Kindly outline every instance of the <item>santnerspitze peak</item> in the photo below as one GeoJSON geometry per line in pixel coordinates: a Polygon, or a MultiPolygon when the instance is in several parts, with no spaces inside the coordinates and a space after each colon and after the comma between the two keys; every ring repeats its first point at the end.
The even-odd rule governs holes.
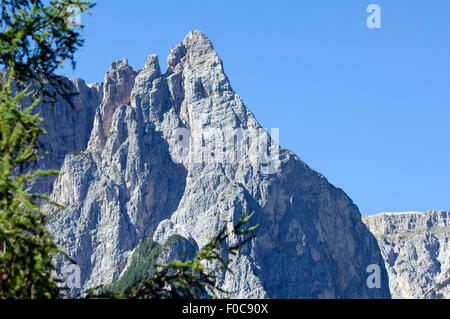
{"type": "MultiPolygon", "coordinates": [[[[80,150],[65,154],[60,173],[53,185],[52,199],[67,207],[53,215],[49,227],[54,239],[81,268],[81,289],[110,284],[120,279],[129,265],[134,251],[141,242],[150,239],[162,245],[175,235],[187,242],[194,251],[205,244],[225,226],[234,224],[244,212],[255,212],[254,223],[259,225],[255,239],[240,250],[231,265],[233,271],[217,278],[217,285],[229,292],[220,297],[249,298],[390,298],[388,277],[377,241],[362,221],[358,208],[342,190],[331,185],[325,177],[311,169],[296,155],[278,144],[276,129],[270,133],[261,126],[239,96],[232,88],[222,62],[209,39],[201,31],[191,30],[182,42],[173,47],[167,60],[168,68],[163,74],[157,55],[150,55],[142,70],[133,70],[126,59],[113,63],[98,94],[102,98],[94,105],[84,105],[92,116],[88,118],[90,134],[80,150]],[[379,265],[380,286],[374,288],[367,284],[368,266],[379,265]]],[[[61,268],[65,261],[59,259],[58,264],[61,268]]],[[[164,258],[171,259],[170,252],[164,258]]],[[[177,255],[174,248],[172,258],[177,255]]]]}

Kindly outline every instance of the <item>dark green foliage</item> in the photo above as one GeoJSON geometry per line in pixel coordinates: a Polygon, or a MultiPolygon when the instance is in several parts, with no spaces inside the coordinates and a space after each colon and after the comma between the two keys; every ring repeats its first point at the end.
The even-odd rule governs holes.
{"type": "MultiPolygon", "coordinates": [[[[179,243],[183,245],[184,250],[186,250],[185,244],[187,240],[183,237],[179,235],[171,235],[163,245],[158,244],[149,238],[140,242],[134,251],[129,264],[125,271],[117,281],[103,289],[100,290],[102,294],[112,293],[113,294],[123,293],[127,289],[140,282],[143,282],[152,278],[156,274],[158,263],[158,259],[165,251],[169,250],[179,243]]],[[[185,260],[185,257],[180,259],[185,260]]]]}
{"type": "MultiPolygon", "coordinates": [[[[40,159],[42,146],[39,142],[39,136],[46,133],[39,126],[42,120],[33,110],[40,103],[54,102],[56,97],[63,96],[70,104],[70,94],[61,77],[53,72],[68,59],[74,67],[74,53],[83,43],[80,37],[81,26],[75,26],[68,22],[73,15],[90,9],[93,5],[89,1],[71,0],[1,0],[0,11],[0,68],[2,72],[0,79],[0,298],[57,298],[61,292],[52,276],[54,269],[51,259],[60,251],[52,241],[45,227],[46,216],[39,209],[38,200],[50,200],[46,195],[30,194],[30,187],[37,178],[56,173],[55,171],[33,171],[31,165],[40,159]],[[24,103],[26,97],[33,102],[24,103]],[[26,83],[33,83],[32,87],[26,83]]],[[[239,240],[237,244],[229,246],[227,242],[230,234],[224,229],[207,245],[198,251],[192,259],[171,262],[167,265],[153,266],[162,248],[148,240],[143,242],[136,254],[134,265],[117,291],[135,281],[132,286],[119,293],[109,292],[99,296],[117,298],[195,298],[204,296],[205,289],[215,292],[220,289],[215,286],[217,275],[229,270],[230,259],[242,245],[252,238],[247,236],[255,227],[242,229],[250,217],[240,219],[233,232],[239,240]],[[216,266],[209,268],[204,262],[213,262],[216,266]]],[[[168,244],[173,244],[180,238],[171,238],[168,244]]]]}
{"type": "Polygon", "coordinates": [[[169,247],[173,245],[178,242],[182,242],[186,241],[186,239],[180,235],[176,235],[178,234],[170,236],[164,244],[165,247],[169,247]]]}
{"type": "Polygon", "coordinates": [[[8,71],[13,72],[14,78],[19,89],[23,89],[26,83],[34,82],[37,86],[35,94],[44,97],[45,102],[53,102],[57,96],[67,97],[73,94],[69,92],[63,78],[53,73],[57,68],[63,65],[66,60],[71,61],[72,67],[75,67],[74,54],[84,43],[79,34],[84,25],[76,25],[72,22],[74,16],[88,10],[94,6],[90,1],[72,0],[51,0],[47,6],[43,0],[1,0],[0,41],[0,66],[8,71]]]}
{"type": "Polygon", "coordinates": [[[42,119],[32,111],[41,101],[40,96],[53,96],[44,88],[50,84],[54,89],[53,94],[63,93],[64,89],[52,72],[67,59],[73,60],[73,54],[81,44],[78,32],[72,30],[66,21],[73,13],[68,10],[72,6],[83,12],[91,6],[88,2],[64,0],[51,1],[50,5],[44,6],[43,1],[15,0],[2,0],[0,7],[0,67],[3,71],[0,81],[0,298],[54,298],[60,293],[52,274],[54,270],[51,260],[59,250],[52,241],[44,225],[46,216],[39,210],[37,200],[48,200],[48,196],[29,194],[30,187],[37,178],[57,173],[53,171],[33,171],[30,165],[40,159],[39,153],[40,145],[39,136],[46,133],[39,127],[42,119]],[[24,101],[27,96],[33,97],[31,105],[27,105],[24,101]],[[26,84],[33,82],[37,90],[26,84]]]}
{"type": "Polygon", "coordinates": [[[25,109],[18,108],[25,95],[25,91],[21,91],[13,98],[9,93],[7,83],[2,83],[0,97],[0,192],[0,298],[15,297],[49,297],[54,297],[57,293],[54,281],[49,277],[52,269],[50,257],[58,250],[51,240],[43,224],[44,216],[39,211],[35,200],[28,192],[26,184],[30,183],[40,176],[51,174],[53,172],[31,171],[14,176],[14,171],[21,171],[30,163],[38,159],[36,144],[37,137],[43,132],[38,126],[40,120],[38,116],[31,113],[35,104],[25,109]]]}
{"type": "MultiPolygon", "coordinates": [[[[193,258],[186,260],[176,260],[164,265],[159,265],[151,278],[143,281],[139,280],[131,286],[123,291],[119,292],[99,290],[100,291],[91,290],[89,294],[89,298],[130,298],[145,299],[184,298],[201,298],[205,297],[205,290],[207,290],[215,295],[218,291],[225,292],[215,285],[215,281],[223,271],[231,271],[229,265],[232,260],[230,257],[234,256],[241,246],[255,238],[248,235],[258,227],[254,226],[248,228],[244,228],[253,214],[246,217],[243,215],[230,233],[225,226],[207,245],[198,250],[193,258]],[[238,238],[237,244],[233,245],[226,244],[232,234],[238,238]],[[209,267],[205,265],[206,262],[213,263],[214,267],[209,267]]],[[[150,239],[141,247],[138,248],[141,253],[147,251],[151,252],[153,258],[139,259],[138,256],[135,260],[144,260],[141,270],[148,275],[151,274],[145,269],[152,269],[148,263],[152,260],[155,261],[157,257],[157,252],[161,252],[163,248],[156,246],[150,239]]],[[[171,238],[165,245],[169,244],[173,245],[176,241],[180,240],[181,236],[171,238]]],[[[133,275],[139,273],[132,271],[133,275]]],[[[132,278],[131,273],[127,278],[132,278]]]]}
{"type": "Polygon", "coordinates": [[[119,280],[106,288],[103,292],[120,293],[124,291],[135,283],[147,280],[153,276],[156,270],[157,260],[162,250],[162,246],[152,240],[149,237],[148,239],[141,241],[134,251],[129,265],[119,280]]]}

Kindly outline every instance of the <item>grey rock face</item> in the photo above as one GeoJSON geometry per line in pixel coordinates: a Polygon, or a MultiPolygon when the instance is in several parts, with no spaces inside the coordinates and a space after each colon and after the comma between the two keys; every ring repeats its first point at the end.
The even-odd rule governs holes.
{"type": "Polygon", "coordinates": [[[371,231],[377,238],[385,263],[389,275],[390,289],[393,298],[450,298],[450,212],[442,211],[429,211],[425,213],[383,213],[372,216],[364,216],[363,220],[371,231]]]}
{"type": "Polygon", "coordinates": [[[100,152],[103,150],[106,140],[111,128],[111,123],[113,115],[117,107],[121,105],[127,105],[130,101],[130,94],[134,84],[134,80],[138,72],[134,70],[128,65],[128,59],[124,59],[118,62],[113,62],[110,69],[105,76],[105,82],[103,88],[103,100],[99,108],[96,110],[98,114],[95,118],[94,127],[92,134],[94,136],[90,141],[90,148],[95,149],[100,152]]]}
{"type": "MultiPolygon", "coordinates": [[[[81,265],[83,289],[116,281],[125,270],[133,251],[140,241],[151,238],[162,245],[172,235],[182,236],[200,248],[224,227],[231,227],[243,213],[256,212],[252,222],[259,225],[256,239],[239,251],[232,264],[234,275],[227,273],[218,279],[218,285],[231,293],[220,296],[242,298],[390,298],[388,280],[377,241],[362,222],[358,209],[344,192],[330,184],[324,177],[311,169],[293,153],[280,147],[272,137],[264,130],[231,87],[220,60],[206,36],[194,29],[182,42],[173,48],[168,58],[168,71],[161,74],[157,56],[151,55],[142,71],[133,71],[125,61],[113,64],[106,77],[103,100],[95,115],[94,123],[87,149],[80,154],[67,155],[51,197],[69,208],[55,214],[49,228],[58,244],[81,265]],[[367,288],[367,266],[372,264],[381,265],[381,288],[367,288]]],[[[230,244],[237,240],[231,237],[230,244]]]]}
{"type": "MultiPolygon", "coordinates": [[[[46,130],[47,134],[41,136],[40,140],[46,148],[48,155],[38,162],[36,168],[45,169],[60,169],[67,154],[73,152],[80,152],[85,150],[88,142],[93,125],[93,121],[96,110],[103,98],[103,83],[96,83],[89,86],[81,79],[65,79],[65,83],[68,85],[70,92],[79,93],[71,98],[73,107],[65,100],[61,98],[57,100],[53,107],[43,104],[36,107],[36,112],[39,112],[44,119],[42,127],[46,130]]],[[[39,179],[32,188],[34,192],[50,194],[55,178],[55,177],[53,176],[39,179]]]]}

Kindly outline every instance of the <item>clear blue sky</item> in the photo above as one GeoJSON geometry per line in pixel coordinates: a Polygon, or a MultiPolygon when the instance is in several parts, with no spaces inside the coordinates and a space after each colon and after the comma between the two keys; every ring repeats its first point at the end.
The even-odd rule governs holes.
{"type": "Polygon", "coordinates": [[[76,56],[78,69],[64,71],[66,76],[83,78],[88,82],[102,81],[112,61],[127,57],[134,68],[142,68],[149,54],[157,52],[164,72],[170,48],[182,40],[190,29],[200,29],[210,38],[224,63],[225,70],[234,88],[265,128],[280,128],[280,144],[297,154],[311,167],[324,175],[335,185],[343,189],[357,204],[364,215],[385,211],[423,211],[431,209],[450,209],[450,0],[342,1],[331,0],[289,1],[188,1],[100,0],[90,16],[83,16],[81,20],[89,25],[84,32],[85,46],[76,56]],[[366,7],[372,2],[381,6],[382,29],[371,30],[366,27],[366,7]]]}

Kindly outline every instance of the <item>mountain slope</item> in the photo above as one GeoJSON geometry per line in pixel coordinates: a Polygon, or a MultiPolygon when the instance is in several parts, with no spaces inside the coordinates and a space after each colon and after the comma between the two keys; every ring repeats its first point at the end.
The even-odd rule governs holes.
{"type": "Polygon", "coordinates": [[[114,282],[126,271],[133,252],[140,242],[150,239],[162,246],[172,235],[179,235],[200,248],[224,226],[234,224],[243,212],[256,211],[253,221],[259,225],[256,239],[241,250],[232,265],[234,275],[227,273],[218,279],[218,284],[230,293],[221,297],[253,298],[389,298],[388,278],[377,242],[362,222],[358,209],[344,192],[330,184],[323,176],[312,170],[293,153],[280,147],[260,125],[233,90],[224,72],[222,63],[209,40],[199,31],[194,30],[169,53],[167,73],[161,73],[157,56],[150,55],[143,70],[134,71],[125,59],[113,64],[105,79],[103,101],[97,109],[89,142],[85,151],[67,156],[54,186],[52,198],[68,207],[54,216],[49,228],[56,242],[81,265],[82,285],[86,288],[114,282]],[[367,288],[367,267],[374,263],[381,267],[381,288],[367,288]]]}
{"type": "Polygon", "coordinates": [[[445,211],[429,211],[425,213],[410,212],[406,213],[383,213],[371,216],[364,216],[363,220],[371,231],[377,238],[382,253],[384,258],[389,277],[391,293],[393,298],[450,298],[450,213],[445,211]]]}

